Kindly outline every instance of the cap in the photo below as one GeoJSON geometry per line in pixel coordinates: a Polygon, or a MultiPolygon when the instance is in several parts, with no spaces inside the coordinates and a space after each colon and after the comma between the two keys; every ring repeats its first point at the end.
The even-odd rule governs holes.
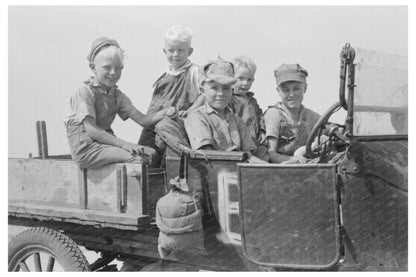
{"type": "Polygon", "coordinates": [[[234,84],[238,80],[234,76],[234,67],[232,63],[224,60],[220,60],[210,61],[201,67],[201,76],[202,80],[207,82],[212,80],[218,83],[223,84],[234,84]]]}
{"type": "Polygon", "coordinates": [[[306,83],[306,77],[308,76],[308,72],[298,64],[283,64],[274,70],[274,75],[276,79],[277,88],[278,87],[279,87],[281,83],[288,81],[295,81],[302,82],[306,83]]]}
{"type": "Polygon", "coordinates": [[[93,62],[96,55],[106,46],[108,46],[113,45],[119,47],[117,48],[121,48],[116,40],[107,38],[108,37],[101,37],[97,39],[92,43],[91,49],[88,55],[87,56],[87,60],[91,62],[93,62]]]}

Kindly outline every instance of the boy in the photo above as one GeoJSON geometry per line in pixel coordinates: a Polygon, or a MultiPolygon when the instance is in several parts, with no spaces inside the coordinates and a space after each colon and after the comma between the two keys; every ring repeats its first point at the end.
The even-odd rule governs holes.
{"type": "Polygon", "coordinates": [[[318,113],[306,108],[302,104],[304,95],[307,87],[306,78],[308,75],[307,71],[298,64],[283,64],[275,69],[274,73],[276,81],[277,90],[282,101],[273,106],[269,106],[264,115],[266,131],[266,135],[269,145],[269,150],[270,162],[275,163],[281,163],[290,160],[297,149],[306,144],[307,137],[314,125],[320,117],[318,113]]]}
{"type": "MultiPolygon", "coordinates": [[[[167,107],[172,106],[176,107],[179,112],[179,116],[184,117],[191,111],[203,104],[203,98],[199,93],[199,88],[198,66],[192,63],[189,58],[193,52],[193,48],[191,47],[192,31],[188,28],[181,26],[169,27],[165,34],[165,44],[163,50],[169,64],[167,71],[160,76],[153,85],[154,89],[153,95],[147,113],[152,113],[157,112],[167,107]]],[[[155,143],[155,138],[156,134],[154,130],[154,126],[149,126],[143,129],[139,140],[139,144],[149,146],[157,150],[160,155],[164,152],[155,143]]]]}
{"type": "Polygon", "coordinates": [[[192,112],[188,116],[185,120],[185,126],[190,142],[192,148],[198,150],[243,151],[247,151],[251,157],[251,152],[256,150],[256,146],[249,135],[246,127],[241,119],[233,113],[229,107],[229,103],[232,95],[232,87],[237,81],[234,77],[234,69],[232,63],[222,60],[216,60],[208,63],[201,68],[200,74],[203,79],[200,86],[201,93],[204,97],[206,103],[192,112]]]}
{"type": "Polygon", "coordinates": [[[111,126],[117,113],[124,120],[130,118],[138,124],[144,126],[148,126],[154,124],[163,118],[169,112],[173,117],[177,111],[173,107],[162,110],[154,114],[144,115],[133,106],[129,98],[119,90],[116,84],[121,76],[124,54],[116,40],[101,37],[94,41],[90,52],[87,57],[91,69],[95,75],[80,85],[71,98],[70,103],[71,112],[64,118],[72,157],[78,163],[81,168],[98,168],[110,163],[143,161],[140,155],[146,155],[154,158],[156,153],[153,149],[125,141],[114,136],[111,126]]]}
{"type": "Polygon", "coordinates": [[[230,104],[230,106],[234,113],[241,118],[247,127],[250,136],[258,147],[256,155],[265,160],[268,160],[267,149],[267,144],[264,127],[263,112],[259,106],[256,99],[254,97],[254,93],[250,91],[250,89],[255,79],[254,77],[257,67],[253,60],[247,57],[240,56],[233,59],[233,63],[235,71],[235,77],[237,80],[233,87],[233,92],[230,104]]]}

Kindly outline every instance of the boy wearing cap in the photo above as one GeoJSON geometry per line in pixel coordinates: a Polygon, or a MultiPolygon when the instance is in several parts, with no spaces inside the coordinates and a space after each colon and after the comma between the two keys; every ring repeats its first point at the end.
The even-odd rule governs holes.
{"type": "Polygon", "coordinates": [[[153,149],[125,141],[114,136],[111,126],[117,113],[124,120],[130,118],[140,125],[147,126],[154,124],[160,120],[169,112],[173,115],[176,111],[174,107],[165,109],[155,114],[144,115],[134,107],[130,99],[122,92],[118,88],[116,84],[121,76],[124,54],[116,40],[101,37],[93,42],[91,50],[87,57],[91,69],[95,75],[82,83],[71,97],[70,104],[71,111],[64,119],[72,157],[78,163],[81,168],[98,168],[110,163],[125,162],[136,162],[143,161],[140,155],[150,156],[153,160],[156,154],[153,149]]]}
{"type": "MultiPolygon", "coordinates": [[[[192,32],[189,28],[182,26],[173,26],[168,29],[165,34],[165,44],[163,50],[169,64],[166,72],[161,75],[153,84],[154,90],[151,102],[148,109],[147,113],[154,113],[172,105],[177,108],[179,116],[184,117],[191,111],[203,104],[203,98],[199,92],[199,78],[198,73],[199,69],[197,65],[193,64],[189,58],[194,50],[191,46],[192,32]]],[[[143,129],[139,140],[139,144],[149,146],[157,150],[161,155],[163,152],[155,142],[156,135],[153,125],[143,129]]]]}
{"type": "Polygon", "coordinates": [[[222,60],[216,60],[208,63],[202,67],[200,72],[202,79],[200,90],[205,99],[204,105],[191,112],[185,120],[185,126],[192,149],[208,150],[231,151],[248,151],[249,153],[256,150],[256,146],[248,133],[246,126],[240,118],[233,113],[229,106],[230,101],[232,94],[232,87],[237,81],[234,77],[234,69],[232,63],[222,60]]]}
{"type": "Polygon", "coordinates": [[[277,90],[282,101],[273,106],[269,106],[264,115],[266,131],[266,135],[269,145],[270,162],[275,163],[281,163],[290,160],[295,152],[298,148],[305,145],[308,135],[320,117],[319,114],[307,108],[302,105],[303,99],[307,86],[306,78],[308,75],[307,71],[298,64],[283,64],[275,69],[274,73],[276,81],[277,90]]]}

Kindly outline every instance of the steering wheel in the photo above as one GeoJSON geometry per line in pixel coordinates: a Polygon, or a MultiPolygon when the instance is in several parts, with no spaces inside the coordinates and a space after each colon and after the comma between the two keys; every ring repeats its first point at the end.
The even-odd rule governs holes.
{"type": "MultiPolygon", "coordinates": [[[[319,156],[321,156],[326,153],[325,152],[321,153],[317,153],[312,150],[312,144],[319,130],[319,134],[321,134],[323,129],[325,128],[325,125],[328,121],[332,114],[339,110],[342,106],[340,102],[341,101],[338,101],[331,106],[319,119],[315,124],[308,136],[306,143],[306,152],[305,156],[310,159],[315,158],[319,156]]],[[[316,147],[321,148],[322,144],[319,139],[318,142],[319,143],[316,147]]]]}

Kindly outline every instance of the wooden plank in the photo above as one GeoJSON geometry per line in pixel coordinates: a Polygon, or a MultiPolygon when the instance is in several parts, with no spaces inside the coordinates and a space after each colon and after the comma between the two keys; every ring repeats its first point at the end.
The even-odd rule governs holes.
{"type": "Polygon", "coordinates": [[[32,227],[38,227],[51,226],[52,228],[57,224],[74,224],[81,225],[82,228],[86,227],[107,228],[113,228],[119,230],[137,231],[143,229],[143,226],[135,226],[112,223],[103,222],[89,221],[80,220],[76,218],[63,218],[39,215],[16,213],[9,212],[9,221],[17,222],[20,224],[14,224],[16,225],[32,227]]]}
{"type": "Polygon", "coordinates": [[[125,213],[127,208],[127,177],[126,168],[124,164],[119,164],[116,166],[117,170],[117,208],[120,213],[125,213]]]}
{"type": "Polygon", "coordinates": [[[145,207],[144,213],[154,218],[155,216],[156,204],[158,200],[168,192],[167,188],[167,184],[166,169],[148,169],[147,179],[146,186],[146,192],[145,197],[146,199],[144,207],[145,207]]]}
{"type": "Polygon", "coordinates": [[[143,164],[129,163],[125,163],[127,183],[126,192],[127,190],[127,196],[126,213],[138,214],[143,215],[150,215],[144,211],[145,203],[147,196],[145,190],[145,185],[147,174],[147,165],[143,164]]]}
{"type": "MultiPolygon", "coordinates": [[[[132,218],[142,218],[148,194],[143,192],[144,184],[146,180],[146,167],[142,164],[132,163],[107,165],[99,169],[79,169],[78,165],[71,160],[41,159],[21,159],[9,158],[9,175],[8,194],[10,202],[19,202],[21,206],[45,206],[44,210],[57,211],[61,208],[92,210],[119,217],[121,212],[132,218]],[[116,168],[123,168],[122,173],[118,179],[116,168]],[[117,180],[120,180],[119,186],[117,186],[117,180]]],[[[53,217],[53,213],[45,215],[53,217]]],[[[79,220],[86,220],[84,217],[79,220]]]]}
{"type": "Polygon", "coordinates": [[[48,203],[58,203],[62,207],[70,207],[79,206],[80,198],[78,182],[78,167],[75,162],[68,160],[31,159],[30,159],[8,158],[8,199],[14,201],[25,201],[32,202],[36,201],[48,203]]]}
{"type": "Polygon", "coordinates": [[[79,196],[80,208],[85,209],[87,209],[88,205],[88,197],[87,178],[87,174],[86,169],[84,169],[78,168],[78,176],[79,192],[79,196]]]}
{"type": "Polygon", "coordinates": [[[137,217],[126,214],[116,213],[109,213],[101,211],[93,210],[84,210],[73,208],[64,208],[53,206],[53,207],[46,205],[32,205],[25,203],[14,202],[10,203],[9,201],[9,213],[20,214],[38,215],[47,216],[53,218],[58,218],[65,219],[74,218],[79,220],[91,222],[96,223],[109,223],[135,226],[146,225],[150,223],[150,218],[146,216],[137,217]]]}
{"type": "Polygon", "coordinates": [[[117,168],[125,166],[125,181],[124,185],[126,186],[124,190],[127,195],[125,206],[122,210],[126,213],[138,217],[143,215],[142,200],[143,195],[142,190],[142,183],[143,174],[142,170],[143,164],[127,164],[110,164],[98,169],[87,169],[88,195],[88,208],[98,210],[112,212],[119,212],[120,208],[119,205],[120,203],[118,195],[119,195],[117,181],[117,168]]]}

